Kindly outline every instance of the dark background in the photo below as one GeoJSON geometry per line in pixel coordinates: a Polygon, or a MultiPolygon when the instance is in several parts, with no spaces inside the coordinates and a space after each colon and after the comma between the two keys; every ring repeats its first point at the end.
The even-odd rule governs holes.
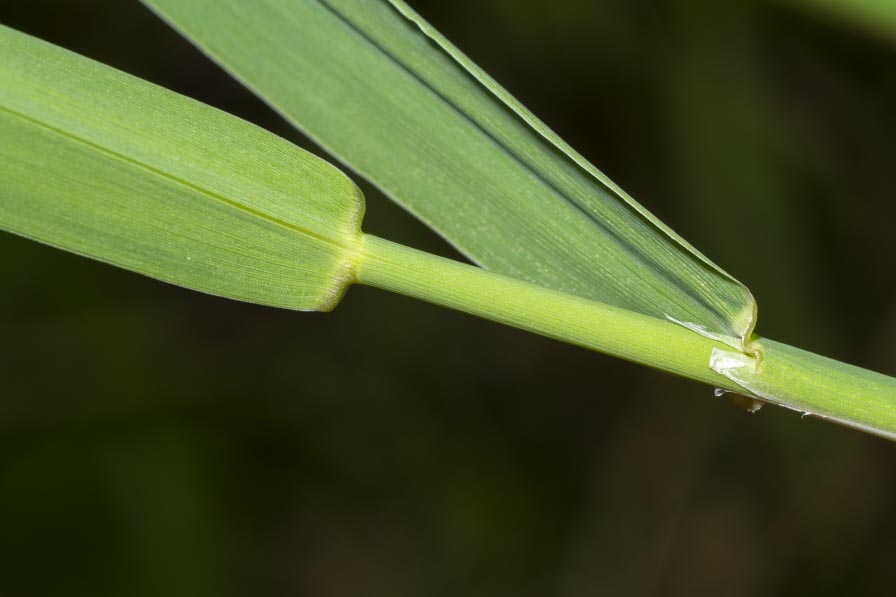
{"type": "MultiPolygon", "coordinates": [[[[169,286],[3,234],[0,243],[0,596],[452,595],[885,595],[896,579],[896,444],[772,407],[752,416],[698,384],[376,290],[354,287],[332,314],[299,314],[222,300],[169,286]]],[[[896,245],[893,176],[896,171],[896,37],[775,2],[661,0],[415,0],[413,5],[581,152],[690,241],[750,287],[759,300],[761,334],[893,375],[896,371],[896,245]]],[[[0,21],[232,112],[309,148],[309,143],[134,1],[2,0],[0,21]]],[[[367,231],[449,256],[447,245],[367,186],[367,231]]]]}

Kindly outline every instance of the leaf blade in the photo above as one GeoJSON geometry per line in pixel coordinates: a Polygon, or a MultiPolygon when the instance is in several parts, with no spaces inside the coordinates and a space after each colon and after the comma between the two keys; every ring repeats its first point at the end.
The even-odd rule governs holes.
{"type": "Polygon", "coordinates": [[[339,0],[263,0],[251,3],[203,0],[144,0],[151,7],[302,130],[437,231],[475,262],[494,270],[552,288],[654,316],[695,323],[720,336],[743,340],[752,332],[756,306],[749,291],[653,217],[569,147],[402,2],[339,0]]]}
{"type": "Polygon", "coordinates": [[[346,249],[358,234],[364,202],[356,186],[334,167],[247,122],[0,25],[0,165],[0,228],[172,283],[231,298],[296,309],[319,310],[330,309],[348,284],[346,249]],[[302,201],[289,200],[300,194],[302,201]]]}

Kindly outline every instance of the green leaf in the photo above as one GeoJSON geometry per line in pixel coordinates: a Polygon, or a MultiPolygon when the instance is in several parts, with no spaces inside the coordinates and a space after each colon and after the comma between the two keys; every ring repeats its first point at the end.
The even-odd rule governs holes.
{"type": "Polygon", "coordinates": [[[440,233],[474,261],[490,269],[545,286],[653,316],[681,321],[702,332],[741,345],[752,331],[756,308],[749,291],[657,220],[560,139],[401,1],[313,0],[143,0],[312,138],[440,233]]]}
{"type": "Polygon", "coordinates": [[[350,280],[347,250],[357,241],[364,200],[355,185],[333,166],[261,129],[222,112],[0,25],[0,228],[179,285],[230,298],[301,310],[323,310],[333,306],[350,280]]]}

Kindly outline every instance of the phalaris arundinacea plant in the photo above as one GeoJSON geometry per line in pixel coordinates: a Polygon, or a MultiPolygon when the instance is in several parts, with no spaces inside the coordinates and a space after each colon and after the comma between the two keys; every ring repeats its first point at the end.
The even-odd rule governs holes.
{"type": "Polygon", "coordinates": [[[360,283],[402,293],[711,384],[716,387],[833,420],[889,438],[896,434],[896,379],[825,358],[756,336],[757,305],[750,291],[645,210],[559,138],[401,1],[300,0],[224,1],[153,0],[145,2],[305,132],[430,225],[482,267],[463,265],[362,233],[363,197],[353,182],[333,166],[252,125],[214,109],[7,28],[0,29],[0,158],[0,228],[178,285],[234,299],[299,310],[330,310],[351,284],[360,283]]]}

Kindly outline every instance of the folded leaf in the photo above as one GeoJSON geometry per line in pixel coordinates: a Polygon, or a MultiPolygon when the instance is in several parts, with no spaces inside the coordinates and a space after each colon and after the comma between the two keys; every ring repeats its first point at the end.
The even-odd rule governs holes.
{"type": "Polygon", "coordinates": [[[143,0],[321,145],[423,220],[480,265],[539,284],[656,317],[671,319],[739,345],[752,331],[756,307],[748,290],[667,228],[561,140],[408,7],[397,0],[143,0]]]}
{"type": "Polygon", "coordinates": [[[350,280],[347,252],[356,243],[363,206],[362,194],[352,182],[328,163],[253,125],[202,104],[0,25],[0,228],[179,285],[230,298],[301,310],[320,310],[332,307],[350,280]]]}

